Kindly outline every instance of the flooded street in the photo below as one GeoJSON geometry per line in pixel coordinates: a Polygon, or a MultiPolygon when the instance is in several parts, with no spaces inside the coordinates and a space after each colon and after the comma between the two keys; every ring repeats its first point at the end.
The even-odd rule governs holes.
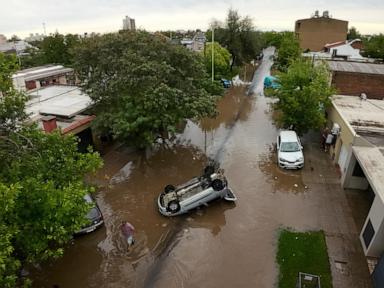
{"type": "MultiPolygon", "coordinates": [[[[316,170],[315,161],[328,161],[305,156],[308,161],[304,170],[296,171],[283,171],[277,168],[274,148],[277,132],[272,120],[271,99],[263,96],[263,79],[269,73],[272,62],[269,57],[274,51],[270,48],[264,51],[264,59],[256,72],[249,92],[245,87],[232,87],[218,105],[219,115],[214,119],[206,119],[198,123],[187,121],[184,131],[179,135],[177,144],[156,147],[150,152],[132,152],[122,146],[106,154],[104,158],[105,164],[99,173],[97,184],[101,187],[96,197],[105,219],[105,226],[93,233],[77,239],[66,251],[64,257],[34,273],[33,278],[35,287],[120,287],[245,287],[272,288],[276,282],[278,273],[275,261],[277,235],[279,227],[293,227],[300,230],[321,228],[330,233],[340,233],[338,224],[330,224],[334,212],[331,206],[324,208],[323,203],[331,193],[313,193],[324,183],[316,170]],[[219,161],[238,200],[235,204],[219,200],[186,215],[170,218],[164,217],[157,211],[156,199],[166,184],[180,184],[201,173],[209,157],[219,161]],[[131,222],[136,227],[136,243],[128,250],[119,228],[122,219],[131,222]],[[304,181],[303,174],[312,181],[304,181]],[[324,209],[328,208],[326,215],[322,217],[324,209]]],[[[350,239],[356,245],[353,232],[350,239]]]]}

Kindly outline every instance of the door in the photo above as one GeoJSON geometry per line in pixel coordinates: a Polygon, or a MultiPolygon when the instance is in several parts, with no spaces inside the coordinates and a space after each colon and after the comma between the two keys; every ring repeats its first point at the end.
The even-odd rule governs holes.
{"type": "Polygon", "coordinates": [[[344,174],[345,170],[346,160],[347,162],[348,151],[346,145],[342,145],[340,152],[339,159],[338,158],[338,163],[340,167],[342,174],[344,174]]]}

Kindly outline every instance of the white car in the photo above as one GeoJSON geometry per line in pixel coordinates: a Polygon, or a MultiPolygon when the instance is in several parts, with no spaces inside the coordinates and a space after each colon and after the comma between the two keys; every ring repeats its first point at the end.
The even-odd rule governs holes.
{"type": "Polygon", "coordinates": [[[165,216],[174,216],[182,214],[207,203],[215,199],[222,198],[228,201],[236,201],[237,198],[229,187],[226,179],[223,174],[223,169],[217,169],[212,166],[207,166],[204,171],[203,175],[199,177],[196,177],[181,185],[175,187],[172,185],[167,185],[162,193],[161,192],[158,198],[158,204],[159,212],[165,216]]]}
{"type": "Polygon", "coordinates": [[[278,163],[279,167],[287,169],[299,169],[304,167],[304,156],[302,150],[303,148],[299,138],[295,131],[284,130],[279,133],[277,140],[277,149],[278,163]]]}

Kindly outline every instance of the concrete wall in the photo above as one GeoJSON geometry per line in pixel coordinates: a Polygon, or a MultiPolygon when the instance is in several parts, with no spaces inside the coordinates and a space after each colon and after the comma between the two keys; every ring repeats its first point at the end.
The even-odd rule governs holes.
{"type": "Polygon", "coordinates": [[[348,22],[346,21],[322,17],[317,18],[311,18],[307,19],[297,20],[295,24],[295,32],[298,38],[300,43],[300,47],[304,50],[316,51],[314,52],[320,51],[324,48],[325,44],[338,42],[341,41],[346,41],[347,37],[348,27],[348,22]]]}
{"type": "MultiPolygon", "coordinates": [[[[332,128],[333,123],[339,124],[340,128],[340,134],[337,139],[335,146],[330,148],[330,154],[332,157],[334,164],[338,163],[339,158],[342,144],[344,145],[351,155],[352,151],[352,144],[354,140],[355,135],[356,135],[353,129],[345,119],[341,115],[341,114],[333,104],[328,110],[328,122],[327,124],[329,128],[332,128]]],[[[340,172],[345,173],[345,170],[340,172]]]]}
{"type": "Polygon", "coordinates": [[[382,199],[377,195],[376,195],[373,203],[370,210],[367,218],[365,222],[362,230],[360,234],[360,239],[362,243],[363,248],[366,255],[372,257],[379,257],[384,251],[384,205],[382,199]],[[368,248],[365,247],[365,244],[362,236],[368,222],[370,220],[374,229],[375,233],[368,248]]]}
{"type": "Polygon", "coordinates": [[[354,189],[363,190],[367,190],[369,186],[369,182],[367,181],[366,177],[359,177],[353,176],[353,172],[355,167],[355,165],[359,165],[356,158],[352,152],[350,157],[347,161],[348,164],[345,172],[342,179],[343,179],[342,186],[343,188],[354,189]]]}
{"type": "Polygon", "coordinates": [[[361,93],[365,93],[369,99],[384,99],[384,75],[376,74],[368,74],[334,71],[332,74],[332,84],[337,90],[339,95],[345,95],[360,96],[361,93]]]}

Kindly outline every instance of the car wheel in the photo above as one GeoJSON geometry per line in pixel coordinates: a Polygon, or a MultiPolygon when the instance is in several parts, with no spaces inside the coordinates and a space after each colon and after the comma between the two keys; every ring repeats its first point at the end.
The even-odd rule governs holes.
{"type": "Polygon", "coordinates": [[[168,205],[167,210],[172,213],[175,213],[179,211],[180,209],[180,205],[178,201],[177,200],[173,200],[168,203],[168,205]]]}
{"type": "Polygon", "coordinates": [[[224,183],[223,181],[219,179],[214,179],[216,180],[213,180],[211,185],[212,187],[215,191],[219,191],[223,190],[225,186],[224,187],[224,183]]]}
{"type": "Polygon", "coordinates": [[[167,185],[166,187],[165,185],[164,192],[166,194],[167,194],[173,191],[175,191],[176,188],[172,185],[167,185]]]}

